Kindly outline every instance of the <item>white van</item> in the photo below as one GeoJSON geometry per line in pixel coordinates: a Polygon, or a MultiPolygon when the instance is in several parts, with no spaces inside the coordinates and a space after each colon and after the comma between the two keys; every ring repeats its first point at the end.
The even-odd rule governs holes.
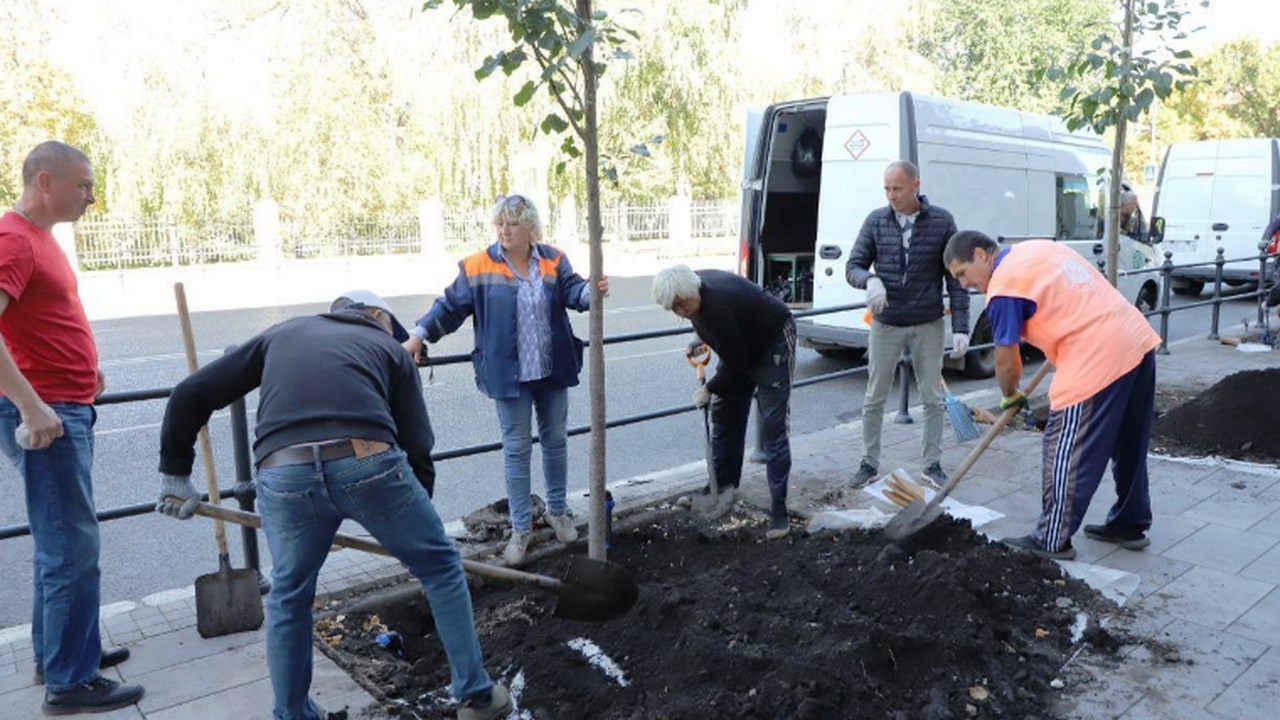
{"type": "MultiPolygon", "coordinates": [[[[1152,215],[1164,220],[1163,249],[1171,252],[1173,264],[1208,262],[1215,260],[1218,247],[1223,248],[1226,261],[1258,255],[1262,232],[1273,217],[1280,213],[1280,142],[1275,139],[1230,139],[1171,144],[1166,153],[1160,170],[1152,215]]],[[[1170,289],[1180,294],[1197,295],[1215,278],[1215,266],[1208,266],[1173,270],[1170,289]]],[[[1223,265],[1224,280],[1234,286],[1258,282],[1260,269],[1257,262],[1223,265]]]]}
{"type": "MultiPolygon", "coordinates": [[[[845,266],[862,223],[870,212],[886,205],[882,173],[891,161],[908,158],[921,169],[921,191],[932,203],[953,213],[959,229],[978,229],[1005,244],[1039,237],[1067,242],[1092,261],[1102,259],[1105,186],[1099,179],[1099,170],[1110,165],[1110,152],[1095,134],[1067,132],[1058,118],[901,92],[813,99],[783,103],[748,113],[738,272],[771,290],[795,309],[831,307],[864,301],[864,293],[846,282],[845,266]],[[820,171],[816,172],[807,152],[816,136],[821,136],[820,171]]],[[[865,351],[870,331],[862,309],[807,318],[796,323],[801,344],[824,354],[865,351]]],[[[1153,307],[1158,297],[1158,273],[1122,278],[1120,290],[1141,307],[1153,307]]],[[[1121,271],[1159,264],[1154,248],[1122,237],[1121,271]]],[[[974,377],[988,377],[994,373],[994,352],[986,349],[947,363],[974,377]]],[[[984,313],[986,299],[976,294],[971,301],[972,344],[991,343],[992,333],[984,313]]]]}

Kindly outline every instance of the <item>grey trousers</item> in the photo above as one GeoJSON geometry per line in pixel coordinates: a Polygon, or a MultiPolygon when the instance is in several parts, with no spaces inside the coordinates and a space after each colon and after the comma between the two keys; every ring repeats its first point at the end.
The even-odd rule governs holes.
{"type": "Polygon", "coordinates": [[[873,319],[870,335],[868,381],[862,412],[863,462],[879,469],[882,430],[885,403],[892,388],[895,368],[904,350],[909,348],[920,401],[924,411],[923,456],[925,468],[940,461],[945,409],[941,382],[944,348],[944,317],[921,325],[897,327],[873,319]]]}

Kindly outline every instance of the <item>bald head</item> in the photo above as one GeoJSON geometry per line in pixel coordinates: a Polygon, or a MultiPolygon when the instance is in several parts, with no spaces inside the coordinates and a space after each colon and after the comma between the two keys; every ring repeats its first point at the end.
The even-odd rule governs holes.
{"type": "Polygon", "coordinates": [[[906,215],[911,215],[919,211],[921,203],[918,198],[920,184],[918,167],[909,160],[899,160],[888,164],[884,174],[884,186],[886,197],[894,211],[906,215]]]}
{"type": "Polygon", "coordinates": [[[30,152],[24,161],[22,171],[24,187],[33,187],[36,183],[40,173],[45,172],[51,175],[60,175],[69,167],[74,164],[89,164],[89,159],[82,151],[70,145],[56,141],[47,141],[39,145],[30,152]]]}
{"type": "Polygon", "coordinates": [[[907,181],[913,181],[919,179],[919,171],[917,166],[912,162],[908,160],[898,160],[889,164],[886,168],[885,172],[886,176],[899,172],[902,173],[907,181]]]}

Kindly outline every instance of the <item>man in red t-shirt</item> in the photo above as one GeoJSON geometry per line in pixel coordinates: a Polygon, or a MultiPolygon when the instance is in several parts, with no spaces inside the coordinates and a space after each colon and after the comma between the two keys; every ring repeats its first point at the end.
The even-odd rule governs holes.
{"type": "Polygon", "coordinates": [[[46,683],[44,710],[50,714],[103,712],[137,702],[144,692],[140,686],[123,685],[100,676],[99,668],[120,663],[128,657],[126,648],[103,653],[99,629],[100,577],[98,564],[100,543],[92,489],[94,399],[104,388],[93,335],[78,295],[75,273],[50,231],[56,223],[76,221],[93,201],[94,176],[88,159],[80,150],[57,141],[38,145],[23,162],[23,193],[18,203],[0,218],[0,415],[0,448],[23,476],[28,517],[35,546],[32,633],[37,682],[46,683]]]}

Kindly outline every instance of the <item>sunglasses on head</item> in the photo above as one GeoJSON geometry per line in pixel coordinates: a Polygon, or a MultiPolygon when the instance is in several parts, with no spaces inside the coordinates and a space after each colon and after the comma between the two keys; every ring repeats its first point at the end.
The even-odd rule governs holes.
{"type": "Polygon", "coordinates": [[[521,195],[517,194],[512,194],[508,195],[498,195],[495,201],[497,204],[509,206],[528,205],[529,203],[528,199],[521,195]]]}

